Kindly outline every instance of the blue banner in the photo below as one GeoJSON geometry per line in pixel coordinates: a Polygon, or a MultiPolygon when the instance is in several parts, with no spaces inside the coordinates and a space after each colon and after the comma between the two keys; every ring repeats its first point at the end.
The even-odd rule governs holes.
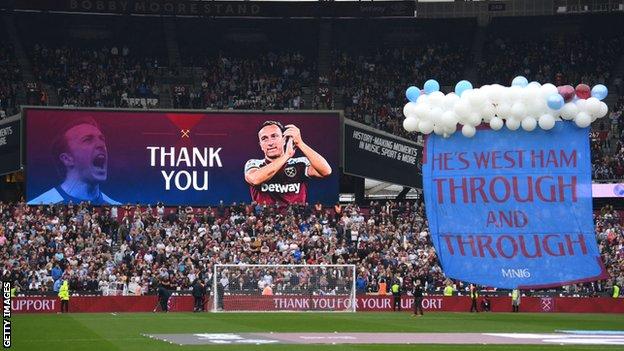
{"type": "Polygon", "coordinates": [[[603,279],[607,276],[601,261],[595,237],[592,214],[591,165],[588,130],[579,128],[569,123],[558,123],[552,131],[536,130],[532,132],[501,130],[479,130],[473,139],[457,135],[447,139],[434,135],[428,136],[423,164],[423,178],[427,216],[433,242],[445,274],[449,277],[482,285],[503,288],[532,288],[558,286],[578,282],[603,279]]]}

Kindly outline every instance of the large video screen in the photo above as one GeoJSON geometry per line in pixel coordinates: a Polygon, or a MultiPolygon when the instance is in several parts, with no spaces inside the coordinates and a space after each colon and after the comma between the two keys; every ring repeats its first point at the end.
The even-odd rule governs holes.
{"type": "Polygon", "coordinates": [[[88,201],[96,205],[133,203],[150,204],[161,202],[170,205],[207,205],[255,202],[266,205],[297,203],[336,203],[338,196],[338,166],[340,119],[339,113],[279,113],[219,112],[211,113],[38,109],[29,109],[24,112],[25,124],[25,165],[27,172],[27,202],[31,205],[88,201]]]}

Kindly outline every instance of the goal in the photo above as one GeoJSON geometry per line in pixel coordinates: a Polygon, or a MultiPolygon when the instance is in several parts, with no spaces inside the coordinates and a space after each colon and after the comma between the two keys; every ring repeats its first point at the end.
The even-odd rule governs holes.
{"type": "Polygon", "coordinates": [[[356,312],[356,265],[309,265],[215,264],[213,275],[213,312],[222,311],[254,311],[258,312],[301,311],[333,311],[356,312]]]}

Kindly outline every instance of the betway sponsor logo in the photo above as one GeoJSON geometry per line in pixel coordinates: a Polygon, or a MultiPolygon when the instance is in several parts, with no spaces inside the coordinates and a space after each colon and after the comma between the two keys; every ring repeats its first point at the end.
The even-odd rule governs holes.
{"type": "Polygon", "coordinates": [[[297,195],[300,191],[301,185],[300,183],[282,184],[267,184],[265,183],[261,185],[261,191],[263,192],[286,193],[297,193],[297,195]]]}

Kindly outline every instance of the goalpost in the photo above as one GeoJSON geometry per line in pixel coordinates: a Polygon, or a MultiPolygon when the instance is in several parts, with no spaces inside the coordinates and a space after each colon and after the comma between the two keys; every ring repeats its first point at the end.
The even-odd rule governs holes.
{"type": "Polygon", "coordinates": [[[216,264],[213,269],[213,280],[212,284],[213,300],[213,312],[243,311],[250,312],[309,311],[356,312],[356,265],[282,265],[256,264],[216,264]]]}

